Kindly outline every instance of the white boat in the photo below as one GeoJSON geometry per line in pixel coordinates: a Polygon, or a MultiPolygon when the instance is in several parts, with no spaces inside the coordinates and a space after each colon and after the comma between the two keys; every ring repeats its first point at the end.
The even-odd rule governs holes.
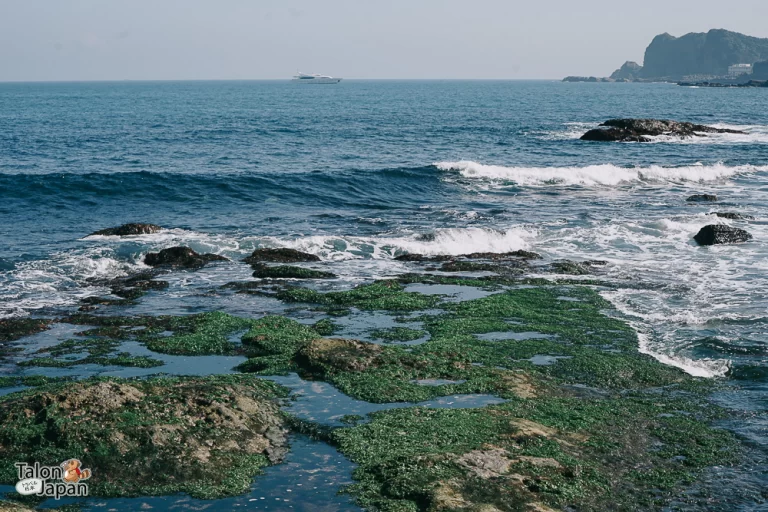
{"type": "Polygon", "coordinates": [[[329,76],[325,75],[313,74],[308,74],[299,72],[296,76],[293,77],[292,81],[297,83],[318,84],[334,84],[339,83],[342,79],[329,76]]]}

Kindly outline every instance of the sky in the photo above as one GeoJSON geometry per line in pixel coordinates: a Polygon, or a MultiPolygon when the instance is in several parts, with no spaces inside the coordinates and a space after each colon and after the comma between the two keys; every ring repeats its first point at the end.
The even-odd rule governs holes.
{"type": "Polygon", "coordinates": [[[720,27],[759,37],[768,37],[768,0],[643,0],[639,2],[617,2],[613,0],[219,0],[0,0],[0,81],[163,80],[208,79],[285,79],[299,71],[350,78],[437,79],[555,79],[570,75],[607,76],[628,59],[642,63],[645,48],[655,35],[666,32],[676,36],[720,27]]]}

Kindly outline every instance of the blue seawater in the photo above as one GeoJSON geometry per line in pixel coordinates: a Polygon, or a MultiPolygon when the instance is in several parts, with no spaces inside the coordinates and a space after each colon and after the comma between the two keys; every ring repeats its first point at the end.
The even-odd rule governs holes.
{"type": "MultiPolygon", "coordinates": [[[[641,335],[641,350],[696,375],[725,380],[733,386],[717,395],[718,402],[737,411],[739,419],[724,425],[742,437],[751,452],[744,466],[712,470],[703,485],[728,498],[720,510],[758,510],[766,501],[766,392],[768,385],[768,101],[765,90],[686,88],[668,84],[573,84],[543,81],[347,81],[331,86],[307,86],[281,81],[233,82],[0,83],[0,317],[63,314],[77,309],[80,298],[105,293],[98,282],[139,269],[145,252],[179,244],[240,259],[257,247],[295,247],[332,261],[344,284],[405,271],[392,257],[403,252],[442,254],[530,249],[548,259],[607,260],[604,278],[627,285],[603,294],[641,335]],[[652,143],[589,143],[577,139],[585,131],[614,116],[668,118],[742,129],[746,135],[718,135],[682,140],[661,137],[652,143]],[[751,243],[703,248],[691,241],[698,229],[713,222],[743,227],[755,236],[751,243]],[[93,231],[127,222],[152,222],[168,228],[161,233],[124,239],[87,236],[93,231]],[[686,196],[696,193],[716,193],[721,200],[713,204],[687,204],[686,196]],[[754,221],[730,220],[709,215],[718,210],[753,216],[754,221]]],[[[217,309],[252,316],[269,308],[261,303],[235,303],[202,292],[249,273],[216,265],[196,273],[171,277],[170,298],[134,307],[135,312],[184,313],[217,309]]]]}

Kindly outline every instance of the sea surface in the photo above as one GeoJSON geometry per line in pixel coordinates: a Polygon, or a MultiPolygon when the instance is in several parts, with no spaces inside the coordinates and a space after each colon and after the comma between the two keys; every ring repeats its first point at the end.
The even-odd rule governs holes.
{"type": "MultiPolygon", "coordinates": [[[[749,455],[739,468],[713,468],[695,492],[729,495],[726,510],[766,510],[768,372],[768,97],[762,89],[684,88],[669,84],[598,84],[537,81],[344,81],[338,85],[310,86],[287,81],[56,83],[0,83],[0,317],[57,316],[76,310],[82,298],[107,293],[97,281],[139,271],[145,253],[180,244],[239,260],[258,247],[290,247],[310,252],[333,264],[344,286],[408,271],[392,257],[405,252],[447,254],[528,249],[549,259],[607,260],[602,277],[622,285],[603,294],[640,334],[640,350],[692,374],[722,381],[728,386],[713,399],[736,412],[736,419],[722,423],[744,440],[749,455]],[[746,135],[727,134],[683,140],[661,137],[650,143],[594,143],[579,141],[580,134],[615,116],[669,118],[744,130],[746,135]],[[716,223],[743,227],[755,237],[751,243],[699,248],[691,239],[703,225],[716,223]],[[157,234],[126,238],[88,236],[90,232],[128,222],[153,222],[168,229],[157,234]],[[693,193],[717,194],[718,203],[689,203],[684,200],[693,193]],[[755,220],[727,220],[710,214],[717,211],[738,212],[755,220]]],[[[270,311],[271,305],[259,297],[221,297],[205,292],[227,282],[250,277],[247,266],[214,265],[195,273],[174,273],[163,300],[148,298],[129,313],[184,314],[214,309],[253,317],[270,311]]],[[[335,490],[349,479],[349,462],[332,450],[300,438],[293,460],[330,461],[347,469],[327,473],[333,493],[317,494],[317,508],[356,509],[348,497],[336,497],[335,490]]],[[[180,364],[177,373],[209,373],[212,367],[228,371],[237,363],[223,357],[207,365],[180,364]]],[[[237,501],[244,508],[258,508],[259,480],[253,495],[237,501]]],[[[264,481],[273,490],[283,470],[275,466],[264,481]]],[[[79,376],[103,371],[82,367],[72,371],[79,376]]],[[[160,511],[167,500],[156,498],[151,505],[160,511]]],[[[60,374],[62,370],[34,369],[29,372],[60,374]]],[[[269,510],[293,507],[277,500],[269,510]]],[[[112,368],[110,375],[136,371],[112,368]]],[[[0,366],[0,374],[18,371],[0,366]]]]}

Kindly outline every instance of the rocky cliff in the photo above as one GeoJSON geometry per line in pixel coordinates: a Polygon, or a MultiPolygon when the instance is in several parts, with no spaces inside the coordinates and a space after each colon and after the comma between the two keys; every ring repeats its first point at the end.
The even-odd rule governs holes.
{"type": "Polygon", "coordinates": [[[762,39],[720,29],[713,29],[706,33],[690,33],[680,37],[674,37],[667,33],[656,36],[646,50],[644,65],[640,73],[640,78],[666,78],[677,79],[687,76],[697,75],[708,76],[721,76],[727,74],[729,65],[740,63],[752,63],[768,60],[768,39],[762,39]]]}

